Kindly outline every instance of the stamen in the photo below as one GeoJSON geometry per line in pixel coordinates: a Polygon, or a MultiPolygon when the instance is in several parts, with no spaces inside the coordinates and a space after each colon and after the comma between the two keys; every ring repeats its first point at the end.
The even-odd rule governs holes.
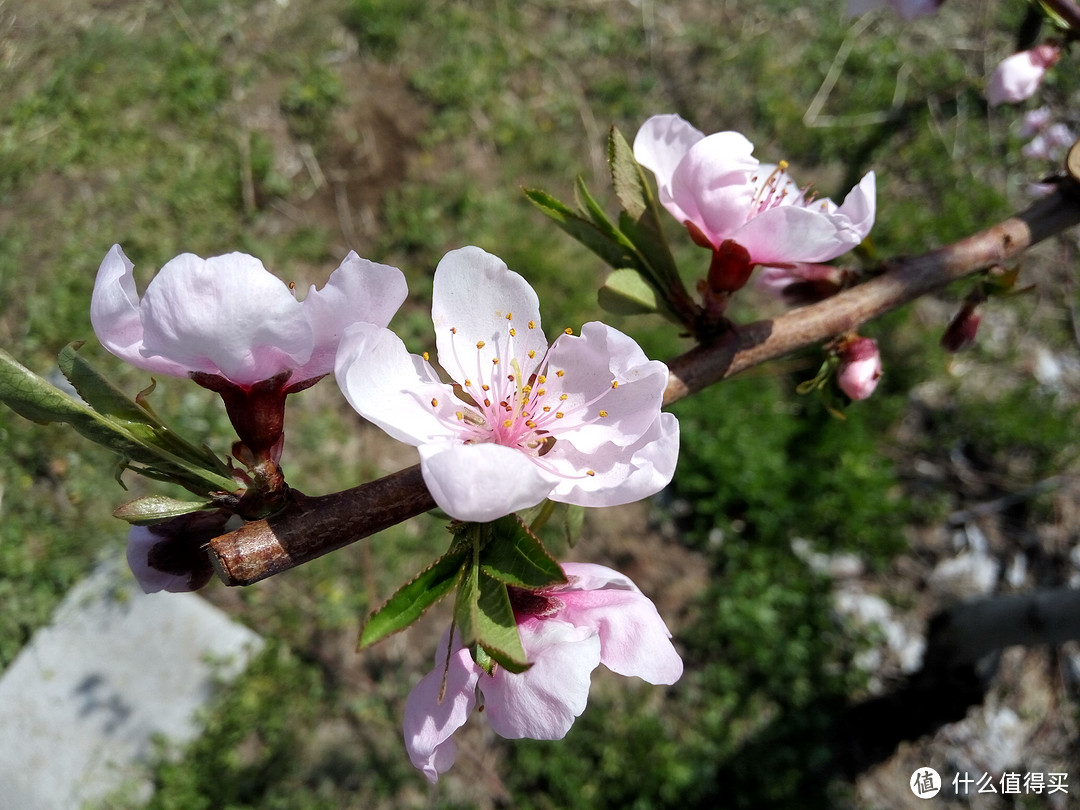
{"type": "Polygon", "coordinates": [[[565,375],[565,371],[560,369],[556,371],[556,376],[558,377],[562,377],[565,375]]]}
{"type": "Polygon", "coordinates": [[[530,359],[534,359],[536,354],[535,350],[529,350],[528,352],[528,356],[530,359]]]}
{"type": "Polygon", "coordinates": [[[424,352],[423,352],[422,356],[425,361],[426,362],[430,361],[430,357],[428,352],[426,351],[424,352]]]}
{"type": "Polygon", "coordinates": [[[513,319],[512,313],[510,313],[508,312],[505,317],[506,317],[507,320],[510,321],[513,319]]]}
{"type": "Polygon", "coordinates": [[[595,476],[595,471],[591,470],[589,470],[585,472],[589,477],[595,476]]]}
{"type": "Polygon", "coordinates": [[[438,407],[438,402],[437,398],[432,398],[431,403],[432,407],[438,407]]]}
{"type": "Polygon", "coordinates": [[[510,336],[516,336],[516,330],[513,328],[512,327],[509,331],[510,336]]]}
{"type": "Polygon", "coordinates": [[[568,327],[563,332],[568,335],[573,335],[573,331],[572,328],[568,327]]]}
{"type": "Polygon", "coordinates": [[[561,419],[565,416],[563,412],[556,412],[555,416],[556,416],[557,419],[561,419]]]}
{"type": "Polygon", "coordinates": [[[616,380],[617,381],[612,381],[611,386],[614,389],[618,388],[619,384],[620,383],[616,380]]]}
{"type": "Polygon", "coordinates": [[[528,323],[528,328],[530,329],[534,329],[535,327],[535,322],[531,319],[528,323]]]}
{"type": "Polygon", "coordinates": [[[485,342],[481,340],[477,342],[476,347],[477,349],[481,349],[485,346],[485,342]]]}
{"type": "Polygon", "coordinates": [[[600,418],[604,418],[608,416],[608,414],[606,410],[600,410],[599,413],[600,418]]]}

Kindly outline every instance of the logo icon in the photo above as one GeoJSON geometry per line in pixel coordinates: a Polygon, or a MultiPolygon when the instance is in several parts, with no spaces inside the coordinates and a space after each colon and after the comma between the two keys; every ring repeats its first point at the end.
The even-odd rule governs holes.
{"type": "Polygon", "coordinates": [[[935,797],[939,792],[941,788],[941,778],[937,771],[932,768],[926,767],[921,767],[912,774],[909,784],[914,795],[922,799],[929,799],[935,797]]]}

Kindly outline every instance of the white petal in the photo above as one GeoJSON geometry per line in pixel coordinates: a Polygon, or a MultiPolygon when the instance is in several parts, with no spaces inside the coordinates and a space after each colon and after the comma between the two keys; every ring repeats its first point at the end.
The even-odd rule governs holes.
{"type": "Polygon", "coordinates": [[[409,354],[402,341],[391,330],[364,323],[359,323],[347,328],[338,349],[335,366],[336,380],[347,400],[360,415],[377,425],[394,438],[412,445],[449,439],[457,435],[455,427],[455,398],[450,387],[439,381],[429,364],[420,357],[409,354]]]}
{"type": "MultiPolygon", "coordinates": [[[[705,137],[703,133],[676,114],[651,116],[640,128],[633,143],[634,158],[643,166],[653,172],[657,179],[661,203],[667,206],[672,199],[672,179],[679,164],[693,145],[705,137]]],[[[684,217],[672,212],[681,222],[684,217]]]]}
{"type": "Polygon", "coordinates": [[[369,261],[351,251],[333,273],[320,291],[313,286],[300,304],[313,334],[313,352],[307,363],[292,375],[289,382],[294,383],[324,375],[333,371],[335,355],[341,338],[347,328],[354,323],[364,322],[385,328],[407,296],[407,286],[404,276],[398,268],[369,261]]]}
{"type": "Polygon", "coordinates": [[[600,661],[600,642],[595,629],[579,627],[560,621],[532,619],[518,625],[523,647],[533,667],[517,675],[498,668],[493,676],[481,675],[478,684],[485,699],[485,707],[490,725],[499,735],[509,739],[526,738],[546,740],[561,739],[586,707],[592,672],[600,661]]]}
{"type": "Polygon", "coordinates": [[[463,383],[465,379],[485,379],[492,371],[492,360],[498,358],[505,368],[516,358],[524,371],[541,358],[548,347],[541,326],[538,297],[524,278],[509,269],[501,259],[476,247],[465,247],[445,254],[434,274],[432,316],[440,365],[456,382],[463,383]],[[533,351],[537,359],[529,362],[528,351],[533,351]]]}
{"type": "MultiPolygon", "coordinates": [[[[439,774],[451,768],[456,755],[456,746],[451,738],[454,732],[466,722],[476,703],[475,690],[479,669],[472,661],[467,650],[458,648],[451,656],[448,668],[444,670],[445,658],[413,688],[407,700],[403,728],[405,743],[412,763],[433,783],[437,782],[439,774]]],[[[445,637],[440,644],[441,651],[446,649],[445,637]]]]}
{"type": "Polygon", "coordinates": [[[133,265],[118,245],[113,245],[99,266],[91,301],[91,321],[98,339],[107,350],[129,363],[153,372],[175,376],[186,376],[190,369],[169,359],[160,357],[147,358],[140,351],[143,344],[143,329],[139,299],[133,275],[133,265]]]}
{"type": "Polygon", "coordinates": [[[869,171],[862,179],[859,184],[850,191],[835,213],[847,217],[851,224],[851,228],[860,236],[860,241],[866,238],[874,224],[876,212],[876,177],[874,171],[869,171]]]}
{"type": "Polygon", "coordinates": [[[220,374],[235,383],[243,385],[268,379],[308,361],[312,350],[312,333],[299,304],[285,283],[266,271],[259,259],[239,252],[204,260],[191,254],[182,254],[166,264],[149,285],[142,303],[145,356],[161,355],[194,370],[220,374]]]}
{"type": "Polygon", "coordinates": [[[591,322],[583,326],[580,336],[559,338],[552,347],[548,360],[545,402],[558,402],[558,411],[566,414],[562,419],[547,420],[543,426],[560,440],[568,441],[579,451],[589,453],[608,443],[624,446],[634,443],[657,418],[668,377],[667,367],[659,361],[650,361],[632,338],[603,323],[591,322]],[[557,399],[565,394],[566,400],[557,399]]]}
{"type": "Polygon", "coordinates": [[[590,454],[581,453],[559,441],[543,459],[555,474],[565,476],[548,497],[555,501],[594,507],[623,505],[654,495],[670,483],[675,471],[679,448],[679,427],[677,418],[673,414],[661,413],[656,421],[637,442],[627,448],[606,444],[590,454]]]}
{"type": "Polygon", "coordinates": [[[425,483],[439,507],[456,519],[464,521],[486,522],[538,504],[552,491],[555,483],[553,477],[543,471],[522,451],[491,443],[465,444],[456,441],[420,445],[421,467],[425,483]]]}

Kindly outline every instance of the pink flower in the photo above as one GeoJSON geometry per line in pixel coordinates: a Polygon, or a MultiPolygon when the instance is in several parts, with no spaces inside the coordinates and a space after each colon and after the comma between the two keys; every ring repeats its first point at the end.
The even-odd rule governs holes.
{"type": "Polygon", "coordinates": [[[310,386],[331,371],[340,338],[347,327],[361,321],[385,327],[408,293],[403,274],[396,268],[367,261],[350,252],[322,289],[312,287],[302,302],[297,300],[291,287],[268,272],[257,258],[237,252],[204,260],[192,254],[183,254],[167,262],[150,282],[141,300],[137,292],[131,263],[119,246],[114,244],[99,267],[91,303],[91,322],[102,345],[119,358],[153,373],[191,378],[222,396],[231,421],[249,453],[247,463],[276,462],[281,453],[285,396],[310,386]]]}
{"type": "Polygon", "coordinates": [[[587,506],[608,506],[631,502],[658,492],[671,480],[678,452],[678,422],[673,415],[659,412],[668,375],[664,363],[650,361],[631,338],[599,322],[586,323],[579,337],[561,333],[550,346],[541,328],[538,300],[530,285],[498,258],[472,246],[447,253],[434,274],[432,311],[439,362],[454,384],[443,383],[425,356],[409,355],[402,341],[389,330],[361,324],[346,331],[335,368],[339,385],[355,410],[396,438],[419,448],[423,477],[437,504],[455,519],[486,522],[549,499],[587,506]]]}
{"type": "Polygon", "coordinates": [[[706,136],[677,115],[659,115],[648,119],[638,132],[634,144],[635,159],[656,174],[660,202],[680,222],[688,228],[695,241],[716,251],[728,239],[748,250],[752,263],[827,262],[859,244],[868,235],[875,218],[875,174],[869,171],[838,207],[829,199],[816,199],[788,176],[786,162],[776,166],[760,163],[752,155],[753,145],[738,132],[721,132],[706,136]]]}
{"type": "Polygon", "coordinates": [[[150,282],[141,301],[134,285],[133,266],[118,245],[113,246],[99,268],[91,303],[91,321],[101,344],[119,358],[153,373],[184,377],[196,373],[218,376],[238,386],[248,386],[286,374],[289,389],[332,372],[338,342],[346,327],[360,321],[385,326],[407,296],[404,275],[396,268],[367,261],[350,252],[320,291],[313,286],[302,302],[297,300],[291,287],[268,272],[257,258],[239,252],[205,259],[185,253],[167,262],[150,282]]]}
{"type": "Polygon", "coordinates": [[[990,79],[986,91],[986,97],[990,106],[1023,101],[1033,96],[1041,84],[1047,69],[1058,61],[1062,49],[1057,45],[1043,44],[1031,49],[1014,54],[1003,60],[995,70],[990,79]]]}
{"type": "Polygon", "coordinates": [[[609,568],[592,564],[567,563],[562,566],[569,582],[536,592],[510,589],[523,648],[533,666],[518,675],[497,667],[490,677],[472,658],[456,637],[447,661],[447,636],[440,643],[434,670],[418,683],[407,699],[403,733],[411,761],[433,784],[455,761],[456,746],[451,737],[477,706],[477,691],[482,695],[485,714],[494,731],[505,738],[562,739],[586,706],[592,671],[600,662],[617,674],[639,677],[652,684],[672,684],[680,678],[684,665],[670,641],[670,633],[651,602],[628,578],[609,568]]]}
{"type": "Polygon", "coordinates": [[[921,16],[936,12],[943,4],[945,0],[849,0],[847,10],[848,16],[859,16],[877,8],[888,5],[902,18],[909,21],[921,16]]]}
{"type": "Polygon", "coordinates": [[[853,400],[867,399],[874,391],[883,372],[879,349],[875,340],[863,336],[848,342],[839,349],[840,365],[837,375],[837,382],[842,391],[853,400]]]}

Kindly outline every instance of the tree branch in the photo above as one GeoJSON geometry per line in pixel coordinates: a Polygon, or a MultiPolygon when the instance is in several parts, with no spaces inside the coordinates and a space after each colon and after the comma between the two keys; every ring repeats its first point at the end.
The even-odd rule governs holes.
{"type": "MultiPolygon", "coordinates": [[[[1033,204],[1027,211],[951,245],[918,256],[891,261],[881,276],[816,304],[796,309],[776,318],[740,326],[713,344],[698,346],[668,363],[670,375],[664,398],[665,406],[744,370],[832,338],[957,280],[1013,258],[1029,247],[1080,222],[1080,203],[1074,193],[1075,181],[1062,181],[1057,191],[1033,204]]],[[[311,498],[294,492],[293,503],[274,518],[250,522],[234,532],[213,539],[209,548],[212,562],[220,578],[228,585],[248,585],[340,548],[435,507],[416,465],[381,479],[332,495],[311,498]]]]}

